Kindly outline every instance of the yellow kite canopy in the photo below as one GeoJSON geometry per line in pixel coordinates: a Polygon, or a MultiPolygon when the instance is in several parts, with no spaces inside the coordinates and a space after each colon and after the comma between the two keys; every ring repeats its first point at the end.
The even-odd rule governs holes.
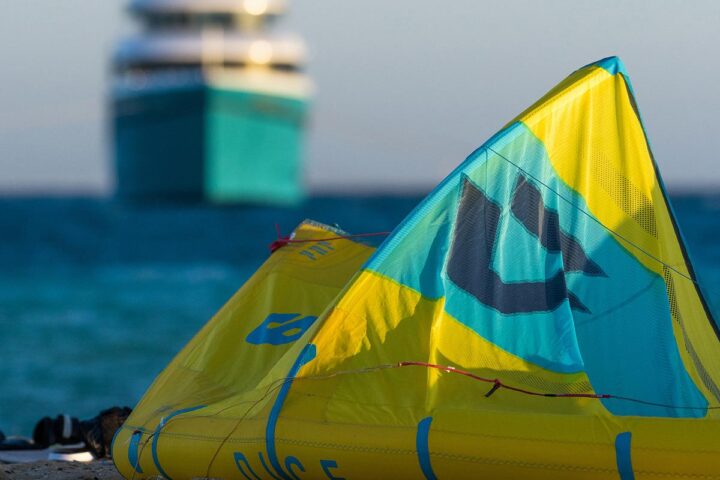
{"type": "Polygon", "coordinates": [[[306,222],[294,232],[296,242],[279,249],[155,381],[113,442],[113,460],[126,478],[341,479],[395,478],[594,479],[720,478],[720,331],[697,285],[645,135],[628,77],[619,59],[610,57],[576,71],[472,154],[428,196],[376,251],[330,228],[306,222]]]}

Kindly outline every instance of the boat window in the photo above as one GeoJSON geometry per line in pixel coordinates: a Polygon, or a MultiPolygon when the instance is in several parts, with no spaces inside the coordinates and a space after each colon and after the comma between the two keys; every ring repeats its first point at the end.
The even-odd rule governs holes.
{"type": "Polygon", "coordinates": [[[160,29],[199,29],[211,27],[216,28],[231,29],[237,26],[236,15],[229,13],[215,13],[193,14],[178,12],[171,12],[169,13],[157,13],[147,14],[143,17],[147,29],[155,30],[160,29]]]}
{"type": "MultiPolygon", "coordinates": [[[[117,73],[133,73],[142,72],[149,73],[154,72],[177,71],[189,71],[202,69],[204,65],[198,61],[190,62],[156,61],[140,61],[118,67],[117,73]]],[[[270,70],[282,72],[297,72],[301,70],[298,65],[286,63],[274,63],[266,66],[270,70]]],[[[230,69],[234,68],[239,69],[245,68],[249,66],[247,62],[231,60],[227,60],[222,63],[223,67],[230,69]]]]}
{"type": "Polygon", "coordinates": [[[185,13],[174,12],[170,13],[154,13],[145,15],[144,21],[148,29],[153,29],[184,28],[190,25],[191,16],[185,13]]]}

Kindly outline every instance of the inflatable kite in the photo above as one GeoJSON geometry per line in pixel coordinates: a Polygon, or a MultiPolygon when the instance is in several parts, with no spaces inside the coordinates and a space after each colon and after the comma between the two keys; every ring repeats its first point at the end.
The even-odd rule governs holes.
{"type": "Polygon", "coordinates": [[[474,152],[431,193],[376,250],[352,235],[305,221],[157,378],[114,440],[113,459],[125,478],[340,479],[720,479],[720,330],[701,294],[648,143],[627,74],[619,58],[607,58],[576,71],[474,152]]]}

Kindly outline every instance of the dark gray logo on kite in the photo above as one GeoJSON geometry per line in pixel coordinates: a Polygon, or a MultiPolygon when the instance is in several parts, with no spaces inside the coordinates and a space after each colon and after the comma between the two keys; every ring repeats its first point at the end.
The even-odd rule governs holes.
{"type": "Polygon", "coordinates": [[[492,260],[497,241],[497,231],[503,209],[468,180],[464,180],[462,196],[458,211],[451,250],[447,267],[448,277],[458,286],[472,295],[484,304],[504,314],[554,311],[566,298],[573,310],[589,313],[588,309],[577,296],[567,289],[565,274],[569,272],[579,272],[592,276],[606,276],[604,271],[589,257],[576,239],[561,230],[558,213],[546,208],[539,190],[521,175],[515,185],[511,206],[512,215],[535,237],[548,252],[562,254],[563,269],[544,281],[504,282],[492,268],[492,260]]]}

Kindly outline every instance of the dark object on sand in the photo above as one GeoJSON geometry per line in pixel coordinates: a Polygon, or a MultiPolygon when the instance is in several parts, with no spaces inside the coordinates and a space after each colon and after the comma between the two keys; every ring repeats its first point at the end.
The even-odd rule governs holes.
{"type": "Polygon", "coordinates": [[[43,417],[36,425],[33,432],[33,438],[34,444],[41,448],[46,448],[53,444],[68,445],[77,444],[83,441],[80,430],[80,421],[76,418],[65,415],[59,415],[53,419],[49,417],[43,417]]]}
{"type": "MultiPolygon", "coordinates": [[[[64,455],[86,452],[90,452],[94,458],[104,458],[110,456],[110,447],[114,434],[127,418],[132,410],[128,407],[114,407],[102,411],[94,418],[82,421],[68,415],[59,415],[55,418],[45,417],[38,421],[33,431],[32,439],[23,437],[7,437],[0,431],[0,451],[10,451],[17,452],[22,455],[47,459],[49,455],[53,454],[55,459],[65,459],[64,455]]],[[[27,461],[25,460],[14,460],[15,456],[10,459],[0,460],[6,462],[27,461]]]]}
{"type": "Polygon", "coordinates": [[[8,438],[3,438],[0,442],[0,451],[30,450],[37,450],[44,448],[35,444],[29,439],[22,437],[10,437],[8,438]]]}
{"type": "Polygon", "coordinates": [[[110,456],[110,449],[111,443],[116,431],[120,428],[132,411],[129,407],[113,407],[103,411],[97,416],[92,419],[80,422],[80,429],[84,442],[95,458],[104,458],[110,456]]]}

